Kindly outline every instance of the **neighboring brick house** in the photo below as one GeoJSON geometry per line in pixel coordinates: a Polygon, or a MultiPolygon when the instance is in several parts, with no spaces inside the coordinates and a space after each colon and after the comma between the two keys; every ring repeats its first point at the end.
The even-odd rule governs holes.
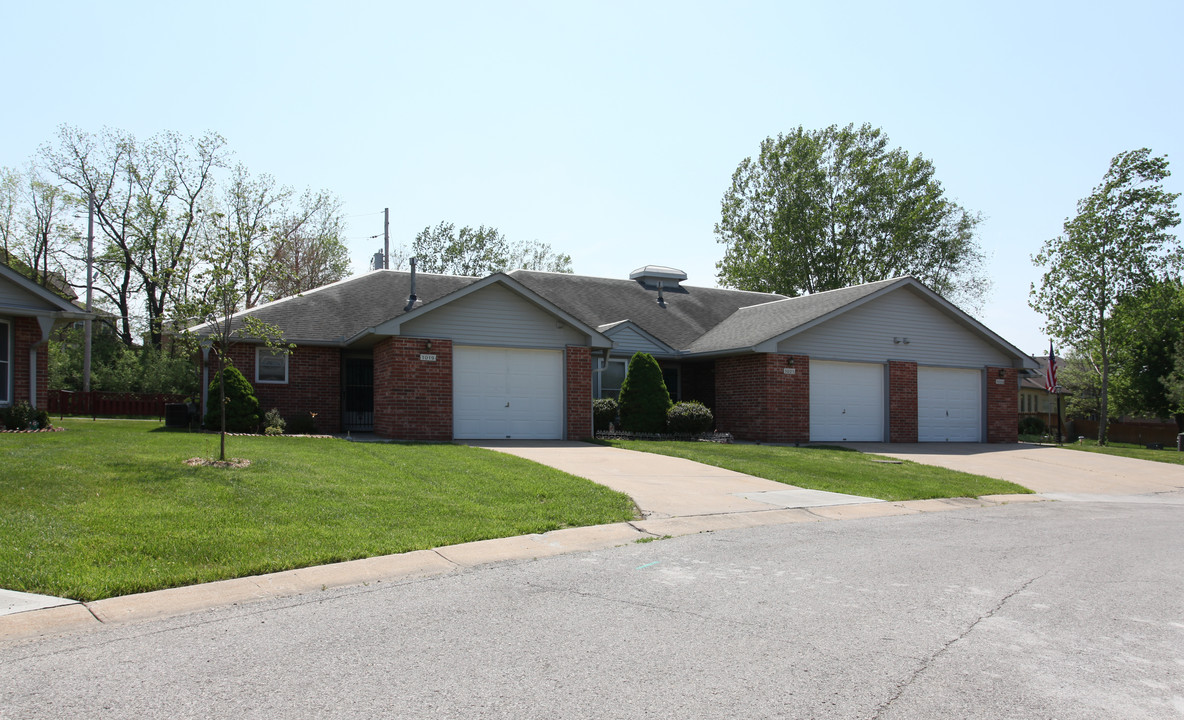
{"type": "Polygon", "coordinates": [[[639,350],[656,356],[674,400],[699,400],[713,409],[717,428],[741,439],[785,443],[840,441],[939,441],[1006,442],[1016,440],[1019,374],[1036,362],[912,277],[904,277],[796,298],[764,293],[685,286],[685,274],[671,268],[647,265],[623,280],[520,270],[477,278],[379,270],[252,309],[249,314],[280,328],[297,349],[279,356],[258,345],[240,344],[233,350],[235,363],[255,386],[263,408],[278,407],[283,414],[315,412],[322,432],[371,431],[386,437],[417,440],[486,439],[578,439],[591,435],[591,400],[618,393],[630,357],[639,350]]]}
{"type": "Polygon", "coordinates": [[[53,327],[59,323],[84,319],[90,316],[77,307],[22,275],[5,264],[0,264],[0,407],[6,407],[23,400],[34,407],[46,407],[48,399],[48,340],[53,327]]]}

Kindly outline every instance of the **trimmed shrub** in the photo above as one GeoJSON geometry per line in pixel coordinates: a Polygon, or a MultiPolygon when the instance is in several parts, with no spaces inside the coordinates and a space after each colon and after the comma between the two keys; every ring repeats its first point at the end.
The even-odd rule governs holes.
{"type": "Polygon", "coordinates": [[[667,430],[672,433],[700,435],[711,429],[714,419],[711,410],[697,400],[675,403],[667,413],[667,430]]]}
{"type": "Polygon", "coordinates": [[[21,400],[6,408],[0,408],[0,426],[8,430],[18,430],[41,429],[51,427],[48,413],[43,409],[35,409],[26,401],[21,400]]]}
{"type": "Polygon", "coordinates": [[[1045,433],[1046,429],[1046,423],[1041,419],[1034,416],[1027,416],[1019,420],[1019,435],[1040,435],[1045,433]]]}
{"type": "MultiPolygon", "coordinates": [[[[260,421],[258,400],[254,394],[253,388],[240,371],[232,366],[227,366],[223,373],[226,385],[226,428],[227,432],[250,433],[258,433],[260,421]]],[[[222,426],[220,411],[218,405],[220,396],[219,379],[216,374],[209,388],[209,408],[203,421],[207,429],[220,430],[222,426]]]]}
{"type": "Polygon", "coordinates": [[[620,392],[619,406],[622,429],[634,432],[662,433],[666,431],[666,415],[672,404],[657,361],[648,353],[638,352],[631,358],[620,392]]]}
{"type": "Polygon", "coordinates": [[[609,425],[616,422],[619,410],[618,402],[612,398],[600,398],[593,400],[593,417],[594,431],[598,432],[609,430],[609,425]]]}
{"type": "Polygon", "coordinates": [[[286,424],[277,407],[273,408],[265,413],[263,423],[266,435],[276,435],[283,434],[286,424]]]}

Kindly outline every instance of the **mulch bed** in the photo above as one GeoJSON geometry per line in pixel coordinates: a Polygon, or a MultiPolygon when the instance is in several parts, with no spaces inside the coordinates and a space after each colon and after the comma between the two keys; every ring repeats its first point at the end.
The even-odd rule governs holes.
{"type": "Polygon", "coordinates": [[[186,460],[185,464],[189,466],[200,466],[222,468],[237,468],[239,469],[249,467],[251,463],[249,459],[234,458],[224,461],[205,458],[194,457],[186,460]]]}

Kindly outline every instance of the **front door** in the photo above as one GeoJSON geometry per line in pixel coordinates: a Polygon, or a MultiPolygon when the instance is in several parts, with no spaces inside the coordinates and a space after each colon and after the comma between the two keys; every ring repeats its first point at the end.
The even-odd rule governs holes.
{"type": "Polygon", "coordinates": [[[347,357],[344,364],[343,411],[343,427],[344,431],[373,432],[373,359],[369,357],[347,357]]]}

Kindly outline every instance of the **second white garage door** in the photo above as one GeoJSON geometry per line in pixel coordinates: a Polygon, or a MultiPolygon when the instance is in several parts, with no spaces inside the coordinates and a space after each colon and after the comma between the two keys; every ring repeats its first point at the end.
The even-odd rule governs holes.
{"type": "Polygon", "coordinates": [[[563,432],[563,351],[456,346],[453,358],[453,434],[456,439],[561,439],[563,432]]]}
{"type": "Polygon", "coordinates": [[[982,374],[980,370],[969,369],[918,367],[918,440],[922,442],[981,442],[981,420],[982,374]]]}
{"type": "Polygon", "coordinates": [[[811,361],[810,370],[810,441],[867,441],[878,442],[884,440],[884,365],[875,364],[811,361]]]}

